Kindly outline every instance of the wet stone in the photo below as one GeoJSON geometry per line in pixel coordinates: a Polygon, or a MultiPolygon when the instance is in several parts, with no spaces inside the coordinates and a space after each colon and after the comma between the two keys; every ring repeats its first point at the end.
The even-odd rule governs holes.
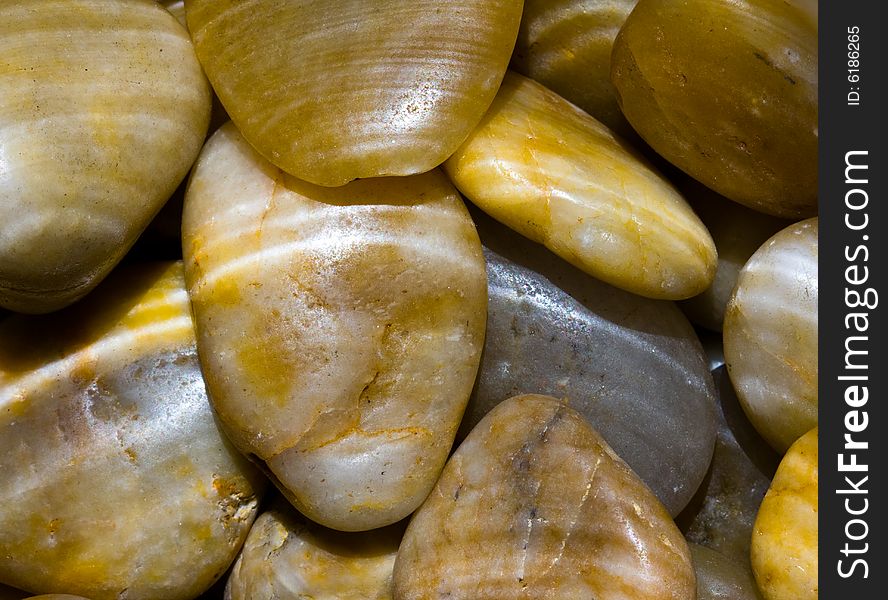
{"type": "Polygon", "coordinates": [[[590,598],[601,600],[686,600],[694,598],[695,581],[688,546],[662,504],[578,412],[553,397],[524,394],[501,403],[482,420],[451,457],[430,496],[412,518],[398,552],[393,579],[395,600],[414,600],[431,598],[552,600],[590,598]]]}
{"type": "Polygon", "coordinates": [[[392,570],[406,523],[402,522],[365,532],[342,532],[322,527],[300,515],[284,499],[280,499],[257,519],[227,582],[224,600],[300,600],[306,598],[317,600],[391,600],[392,570]]]}
{"type": "Polygon", "coordinates": [[[762,600],[756,584],[748,567],[738,565],[720,553],[700,545],[691,543],[689,546],[695,570],[697,581],[697,600],[762,600]]]}
{"type": "Polygon", "coordinates": [[[648,485],[674,516],[679,513],[693,496],[708,469],[715,438],[715,395],[707,363],[692,327],[674,303],[647,299],[614,288],[589,276],[482,215],[473,214],[486,247],[489,297],[487,331],[479,376],[460,429],[461,438],[496,404],[516,394],[537,393],[568,399],[570,406],[580,412],[648,485]]]}
{"type": "Polygon", "coordinates": [[[713,372],[718,398],[718,429],[714,453],[710,469],[696,496],[677,520],[688,540],[717,551],[732,561],[749,568],[750,541],[755,518],[778,464],[780,457],[756,431],[745,415],[734,392],[725,367],[721,366],[713,372]]]}

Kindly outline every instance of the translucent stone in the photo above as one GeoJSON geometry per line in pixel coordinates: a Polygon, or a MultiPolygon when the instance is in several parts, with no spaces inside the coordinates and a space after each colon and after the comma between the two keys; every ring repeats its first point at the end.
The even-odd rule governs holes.
{"type": "Polygon", "coordinates": [[[816,600],[818,596],[818,445],[817,428],[813,428],[793,444],[781,462],[773,481],[763,501],[755,523],[752,540],[751,557],[754,574],[765,600],[816,600]]]}
{"type": "Polygon", "coordinates": [[[264,464],[288,498],[306,517],[339,530],[366,530],[393,523],[407,516],[423,501],[443,468],[475,379],[483,341],[487,300],[484,261],[477,232],[458,194],[440,170],[413,177],[361,180],[339,188],[324,188],[287,176],[256,153],[230,123],[218,131],[206,145],[193,173],[185,203],[183,239],[187,279],[196,322],[201,359],[211,398],[221,423],[236,446],[264,464]]]}
{"type": "Polygon", "coordinates": [[[814,218],[791,225],[775,235],[761,246],[742,269],[727,309],[724,325],[724,348],[727,367],[740,401],[750,420],[762,436],[781,454],[801,435],[817,424],[818,386],[818,220],[814,218]]]}
{"type": "Polygon", "coordinates": [[[510,72],[482,123],[445,164],[445,170],[463,194],[486,213],[597,278],[637,294],[662,299],[682,299],[698,294],[711,284],[717,261],[715,246],[707,230],[678,191],[645,160],[600,123],[534,81],[510,72]]]}
{"type": "Polygon", "coordinates": [[[391,584],[393,567],[404,529],[403,523],[364,532],[342,532],[324,528],[304,518],[285,502],[279,502],[257,519],[228,580],[225,592],[225,600],[297,600],[308,598],[315,600],[392,600],[391,584]]]}
{"type": "Polygon", "coordinates": [[[437,166],[453,153],[484,115],[504,74],[515,42],[522,9],[522,0],[422,0],[361,0],[282,2],[275,0],[258,0],[245,4],[237,0],[190,0],[186,3],[188,23],[201,61],[218,96],[245,138],[268,160],[291,175],[316,184],[338,186],[357,178],[423,173],[437,166]]]}
{"type": "Polygon", "coordinates": [[[433,492],[411,519],[400,547],[394,569],[394,597],[398,600],[417,600],[421,598],[554,599],[569,598],[687,600],[695,597],[695,578],[688,547],[665,508],[577,412],[552,397],[527,395],[514,397],[498,405],[474,429],[449,460],[433,492]]]}
{"type": "Polygon", "coordinates": [[[539,82],[579,107],[621,135],[631,136],[634,132],[621,112],[610,77],[612,46],[619,30],[638,0],[563,0],[556,2],[549,0],[525,0],[521,24],[511,63],[513,69],[539,82]]]}
{"type": "Polygon", "coordinates": [[[635,7],[614,42],[611,75],[623,113],[642,138],[664,158],[716,192],[756,210],[788,218],[811,217],[817,212],[818,114],[817,28],[808,11],[783,0],[644,0],[635,7]]]}
{"type": "Polygon", "coordinates": [[[265,480],[228,442],[217,428],[201,375],[181,262],[132,266],[115,273],[86,299],[63,311],[39,317],[11,316],[0,324],[0,498],[0,581],[35,593],[64,591],[98,600],[192,599],[205,590],[231,565],[256,515],[265,480]]]}
{"type": "Polygon", "coordinates": [[[0,4],[0,87],[3,91],[0,122],[0,305],[16,311],[34,313],[56,310],[84,296],[114,267],[163,205],[190,168],[204,140],[210,116],[210,90],[186,30],[158,3],[121,0],[6,0],[0,4]]]}
{"type": "Polygon", "coordinates": [[[697,581],[697,595],[696,600],[762,600],[750,570],[734,563],[723,555],[706,547],[691,543],[689,546],[694,565],[697,581]]]}

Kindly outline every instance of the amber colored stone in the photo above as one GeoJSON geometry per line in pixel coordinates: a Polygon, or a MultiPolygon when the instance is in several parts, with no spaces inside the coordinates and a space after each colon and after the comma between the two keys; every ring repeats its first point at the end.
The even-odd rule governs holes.
{"type": "Polygon", "coordinates": [[[224,600],[301,600],[308,598],[315,600],[392,600],[391,585],[393,567],[405,526],[404,522],[364,532],[341,532],[325,528],[306,519],[282,500],[257,518],[227,582],[224,600]]]}
{"type": "Polygon", "coordinates": [[[192,599],[208,588],[231,565],[255,517],[265,478],[224,439],[215,422],[201,374],[181,262],[132,266],[114,273],[86,299],[63,311],[43,316],[11,316],[0,323],[0,497],[0,581],[36,593],[66,592],[98,600],[192,599]]]}
{"type": "Polygon", "coordinates": [[[551,0],[525,0],[521,23],[511,63],[511,68],[541,83],[623,136],[635,133],[621,112],[610,77],[612,46],[618,32],[638,0],[563,0],[555,2],[551,0]]]}
{"type": "Polygon", "coordinates": [[[115,266],[179,184],[199,152],[210,118],[210,90],[187,32],[159,3],[121,0],[4,0],[0,5],[0,81],[3,99],[0,103],[0,297],[0,306],[21,312],[35,313],[56,310],[84,296],[115,266]]]}
{"type": "Polygon", "coordinates": [[[702,183],[730,199],[760,211],[788,218],[811,217],[817,211],[818,113],[817,29],[808,12],[783,0],[640,0],[615,40],[612,57],[612,78],[623,113],[645,141],[666,159],[702,183]]]}
{"type": "Polygon", "coordinates": [[[724,351],[729,374],[744,409],[759,433],[781,454],[801,435],[817,424],[818,388],[818,220],[814,218],[794,224],[777,233],[760,247],[742,269],[727,309],[724,325],[724,351]]]}
{"type": "Polygon", "coordinates": [[[437,0],[356,0],[288,2],[259,0],[245,4],[237,0],[187,0],[187,19],[199,57],[217,94],[245,138],[268,160],[291,175],[316,184],[338,186],[357,178],[423,173],[439,165],[455,150],[484,115],[505,72],[516,39],[522,8],[522,0],[449,0],[445,5],[437,0]]]}
{"type": "Polygon", "coordinates": [[[752,537],[751,557],[754,575],[765,600],[816,600],[818,596],[818,439],[816,426],[792,445],[782,460],[757,516],[752,537]]]}
{"type": "Polygon", "coordinates": [[[716,332],[722,331],[726,308],[742,268],[748,260],[765,241],[782,229],[791,224],[789,221],[758,212],[731,201],[695,182],[688,182],[678,186],[712,235],[718,254],[718,267],[712,283],[703,293],[683,301],[679,305],[691,321],[697,325],[716,332]]]}
{"type": "Polygon", "coordinates": [[[576,411],[550,396],[527,395],[514,397],[498,405],[478,424],[451,457],[432,493],[411,520],[394,563],[394,600],[441,598],[484,600],[505,599],[543,600],[593,598],[600,600],[695,600],[695,578],[687,544],[661,503],[576,411]]]}
{"type": "Polygon", "coordinates": [[[302,513],[323,525],[342,530],[365,530],[396,522],[411,513],[428,494],[443,467],[474,382],[483,342],[487,298],[484,262],[478,234],[456,190],[439,170],[413,177],[360,180],[338,188],[319,187],[287,176],[256,153],[230,123],[211,137],[198,160],[187,192],[183,222],[183,243],[189,292],[194,310],[201,360],[213,405],[230,438],[244,452],[265,463],[282,490],[302,513]]]}
{"type": "Polygon", "coordinates": [[[599,122],[534,81],[514,73],[509,73],[483,122],[443,166],[454,183],[467,198],[491,216],[597,278],[637,294],[660,299],[685,299],[702,291],[711,283],[716,267],[716,250],[709,233],[677,190],[646,161],[599,122]]]}

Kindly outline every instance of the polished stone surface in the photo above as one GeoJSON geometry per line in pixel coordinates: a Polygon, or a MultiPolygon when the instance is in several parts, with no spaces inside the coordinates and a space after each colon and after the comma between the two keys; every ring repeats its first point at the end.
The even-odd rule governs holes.
{"type": "Polygon", "coordinates": [[[715,332],[721,332],[728,302],[736,284],[740,271],[747,261],[766,240],[792,222],[752,210],[723,197],[695,182],[684,182],[678,186],[712,235],[718,254],[718,265],[715,277],[711,285],[699,295],[678,304],[692,322],[715,332]]]}
{"type": "Polygon", "coordinates": [[[691,543],[689,546],[697,579],[697,600],[761,600],[756,583],[748,567],[735,563],[720,553],[700,545],[691,543]]]}
{"type": "Polygon", "coordinates": [[[94,600],[193,599],[210,586],[232,563],[257,513],[259,497],[266,483],[260,473],[236,452],[218,430],[201,376],[181,262],[133,266],[114,273],[85,300],[61,312],[43,316],[11,316],[0,323],[0,496],[0,581],[36,593],[63,592],[83,595],[94,600]]]}
{"type": "Polygon", "coordinates": [[[489,295],[487,333],[478,378],[459,432],[462,437],[497,403],[519,393],[542,393],[564,398],[591,423],[675,515],[688,503],[707,471],[715,439],[715,395],[709,369],[694,331],[674,303],[643,298],[599,282],[483,215],[474,214],[486,249],[489,295]]]}
{"type": "Polygon", "coordinates": [[[718,394],[718,432],[711,466],[703,483],[688,508],[676,519],[688,540],[717,551],[734,563],[750,569],[749,556],[752,530],[756,515],[781,457],[761,438],[743,412],[723,365],[713,373],[718,394]]]}
{"type": "Polygon", "coordinates": [[[286,501],[280,500],[257,519],[227,582],[224,600],[305,600],[391,600],[392,570],[406,523],[402,522],[384,528],[361,532],[341,532],[322,527],[301,516],[286,501]]]}
{"type": "Polygon", "coordinates": [[[818,430],[816,426],[792,445],[782,460],[757,516],[752,537],[751,560],[755,577],[765,600],[816,600],[818,596],[818,430]]]}
{"type": "Polygon", "coordinates": [[[487,285],[483,255],[477,232],[457,192],[440,170],[412,177],[360,180],[339,188],[317,187],[284,174],[254,151],[230,123],[211,137],[196,165],[187,194],[183,222],[183,247],[189,293],[195,314],[199,351],[210,396],[221,422],[234,444],[265,466],[294,505],[306,516],[328,527],[350,531],[378,528],[406,517],[424,500],[442,470],[473,385],[480,358],[486,317],[487,285]]]}
{"type": "Polygon", "coordinates": [[[56,310],[86,295],[117,264],[188,172],[202,145],[210,117],[211,93],[187,31],[158,3],[121,0],[4,0],[0,5],[0,88],[3,94],[0,115],[0,307],[33,314],[56,310]]]}
{"type": "Polygon", "coordinates": [[[815,217],[792,225],[777,233],[760,247],[742,269],[727,309],[724,325],[724,348],[727,367],[739,399],[750,420],[763,437],[781,454],[799,437],[817,424],[818,413],[818,221],[815,217]]]}
{"type": "Polygon", "coordinates": [[[483,117],[504,74],[513,49],[521,16],[522,0],[411,0],[364,0],[283,2],[276,0],[189,0],[186,4],[187,19],[200,60],[219,98],[247,140],[268,160],[292,176],[321,185],[338,186],[357,178],[424,173],[442,163],[460,144],[483,117]]]}
{"type": "Polygon", "coordinates": [[[808,12],[785,0],[643,0],[630,14],[613,44],[611,76],[623,114],[646,142],[666,159],[702,183],[730,199],[763,212],[793,219],[811,217],[817,212],[818,126],[818,28],[808,12]]]}
{"type": "Polygon", "coordinates": [[[638,0],[559,0],[525,0],[521,24],[510,67],[539,82],[579,107],[622,136],[635,133],[621,112],[610,78],[612,45],[617,33],[638,0]]]}
{"type": "Polygon", "coordinates": [[[611,284],[643,296],[672,300],[692,297],[707,288],[715,275],[717,260],[715,246],[706,228],[676,189],[649,162],[599,122],[543,86],[512,71],[506,77],[484,120],[443,166],[459,190],[479,208],[526,237],[541,244],[584,271],[611,284]]]}
{"type": "Polygon", "coordinates": [[[695,579],[688,546],[662,504],[576,411],[552,397],[525,394],[503,402],[484,418],[453,454],[432,493],[411,520],[398,553],[394,571],[394,600],[437,598],[472,599],[579,599],[689,600],[695,597],[695,579]]]}

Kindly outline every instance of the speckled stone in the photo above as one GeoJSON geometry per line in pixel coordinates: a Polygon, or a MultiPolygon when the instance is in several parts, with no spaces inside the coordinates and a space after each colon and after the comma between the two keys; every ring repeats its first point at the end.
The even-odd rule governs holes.
{"type": "Polygon", "coordinates": [[[502,600],[509,599],[544,600],[580,599],[687,600],[695,597],[695,579],[688,546],[664,507],[579,413],[552,397],[526,394],[501,403],[478,424],[449,460],[435,488],[409,524],[397,556],[393,576],[395,600],[414,600],[434,598],[502,600]]]}
{"type": "Polygon", "coordinates": [[[760,436],[745,416],[728,378],[725,367],[721,366],[713,372],[718,394],[718,432],[711,466],[704,481],[693,500],[677,520],[688,540],[717,551],[735,563],[750,569],[749,557],[752,528],[760,505],[768,488],[780,458],[760,436]]]}
{"type": "Polygon", "coordinates": [[[281,499],[257,519],[230,574],[225,591],[225,600],[302,600],[308,598],[315,600],[391,600],[392,570],[406,523],[402,522],[383,528],[364,532],[341,532],[322,527],[300,515],[286,502],[281,499]]]}
{"type": "Polygon", "coordinates": [[[692,327],[674,303],[643,298],[599,282],[545,250],[479,213],[473,214],[486,247],[489,303],[486,340],[478,378],[459,432],[464,437],[496,403],[519,393],[540,393],[568,399],[676,516],[695,493],[707,470],[715,439],[715,395],[708,365],[692,327]]]}
{"type": "Polygon", "coordinates": [[[697,580],[697,600],[761,600],[756,584],[749,569],[735,563],[720,553],[700,545],[691,543],[689,545],[697,580]]]}
{"type": "Polygon", "coordinates": [[[0,581],[37,593],[74,593],[96,600],[190,600],[208,588],[231,565],[255,517],[265,480],[227,441],[218,430],[207,396],[197,357],[193,327],[181,263],[161,263],[118,270],[83,301],[58,313],[37,317],[11,316],[0,323],[0,495],[0,581]]]}

